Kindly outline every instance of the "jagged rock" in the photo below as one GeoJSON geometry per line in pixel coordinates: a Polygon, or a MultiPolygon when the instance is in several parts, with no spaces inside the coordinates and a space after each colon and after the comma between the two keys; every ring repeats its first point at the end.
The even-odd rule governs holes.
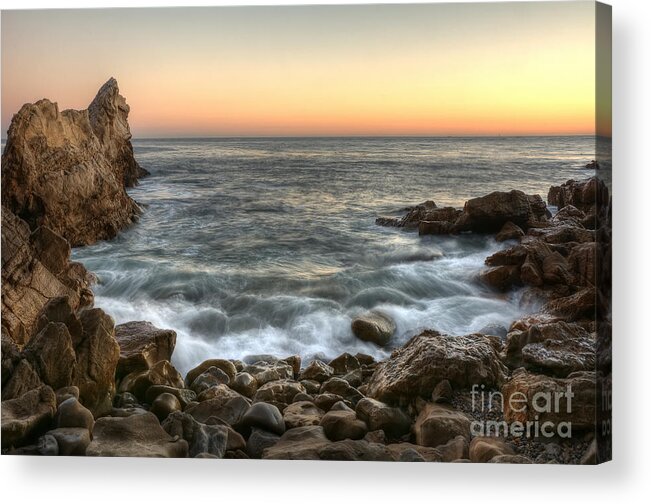
{"type": "Polygon", "coordinates": [[[157,418],[151,413],[146,413],[122,417],[103,417],[98,419],[93,430],[93,441],[87,446],[86,456],[152,457],[188,457],[188,444],[186,440],[172,438],[161,426],[157,418]]]}
{"type": "Polygon", "coordinates": [[[471,422],[470,418],[462,412],[458,411],[447,405],[432,403],[427,403],[423,408],[416,419],[413,427],[416,443],[422,446],[436,447],[447,443],[458,436],[462,436],[467,439],[469,438],[471,422]]]}
{"type": "Polygon", "coordinates": [[[313,402],[307,401],[297,401],[286,407],[283,413],[283,419],[287,429],[315,425],[319,425],[320,421],[324,414],[324,411],[318,408],[313,402]]]}
{"type": "MultiPolygon", "coordinates": [[[[1,230],[2,240],[2,330],[11,340],[20,345],[26,344],[35,332],[35,327],[45,305],[52,299],[66,297],[74,310],[91,305],[93,301],[93,295],[89,288],[92,277],[80,263],[70,262],[70,247],[65,239],[45,227],[41,227],[31,232],[27,223],[3,205],[1,230]]],[[[2,195],[6,195],[3,182],[2,195]]],[[[3,181],[5,171],[3,162],[3,181]]]]}
{"type": "Polygon", "coordinates": [[[354,335],[358,338],[364,341],[370,341],[380,346],[384,346],[389,343],[396,330],[395,322],[387,315],[383,313],[375,311],[370,311],[354,319],[351,324],[351,328],[354,335]]]}
{"type": "Polygon", "coordinates": [[[164,385],[179,389],[183,388],[184,382],[179,372],[167,361],[160,361],[152,367],[144,371],[138,371],[131,373],[123,378],[120,382],[119,389],[120,392],[129,392],[135,395],[138,399],[143,400],[148,389],[154,385],[164,385]]]}
{"type": "Polygon", "coordinates": [[[567,205],[571,205],[580,210],[588,212],[594,205],[602,205],[607,206],[609,201],[609,192],[604,182],[596,177],[592,177],[585,181],[579,181],[569,180],[560,186],[552,186],[549,191],[548,196],[548,201],[550,205],[554,205],[561,209],[567,205]]]}
{"type": "Polygon", "coordinates": [[[228,447],[229,430],[226,426],[220,425],[209,425],[199,422],[188,414],[177,411],[171,413],[161,424],[162,428],[172,437],[178,437],[185,440],[188,445],[190,457],[194,457],[201,453],[208,453],[222,459],[228,447]]]}
{"type": "Polygon", "coordinates": [[[21,359],[14,367],[12,373],[7,378],[3,378],[2,398],[5,400],[12,399],[19,397],[31,390],[39,388],[43,384],[38,374],[27,359],[21,359]]]}
{"type": "Polygon", "coordinates": [[[334,369],[330,366],[318,360],[314,360],[301,372],[299,376],[300,380],[313,380],[319,382],[323,382],[329,379],[334,373],[334,369]]]}
{"type": "Polygon", "coordinates": [[[64,428],[58,428],[50,431],[45,435],[50,435],[56,440],[58,448],[58,455],[67,456],[82,456],[86,454],[86,450],[91,441],[90,432],[88,429],[80,427],[68,427],[64,428]]]}
{"type": "Polygon", "coordinates": [[[457,221],[457,226],[461,229],[481,233],[498,232],[506,222],[511,222],[521,227],[526,227],[529,220],[535,217],[534,210],[527,195],[521,191],[514,190],[507,192],[496,191],[484,196],[468,200],[465,204],[462,214],[457,221]]]}
{"type": "Polygon", "coordinates": [[[230,425],[234,425],[238,423],[243,415],[250,408],[250,401],[223,385],[214,388],[217,392],[214,397],[198,403],[189,405],[185,411],[190,414],[199,422],[207,423],[210,417],[215,417],[221,419],[230,425]]]}
{"type": "Polygon", "coordinates": [[[588,287],[570,295],[554,299],[544,304],[541,311],[564,318],[571,321],[578,320],[583,318],[590,319],[594,318],[596,307],[596,290],[592,287],[588,287]]]}
{"type": "Polygon", "coordinates": [[[224,359],[210,359],[203,362],[188,372],[186,376],[186,384],[190,385],[202,374],[210,368],[214,367],[225,373],[228,377],[229,381],[234,379],[237,373],[235,366],[232,362],[224,359]]]}
{"type": "Polygon", "coordinates": [[[71,336],[65,324],[60,322],[49,322],[46,327],[30,340],[24,350],[24,354],[44,383],[55,389],[71,385],[76,362],[76,357],[71,336]]]}
{"type": "Polygon", "coordinates": [[[210,367],[195,379],[190,386],[190,389],[199,395],[212,387],[223,384],[225,385],[229,385],[230,379],[226,373],[217,367],[210,367]]]}
{"type": "Polygon", "coordinates": [[[574,273],[576,284],[583,286],[595,286],[597,274],[597,242],[579,244],[573,247],[567,259],[571,269],[574,273]]]}
{"type": "Polygon", "coordinates": [[[95,417],[111,410],[112,405],[112,399],[115,392],[115,372],[119,356],[119,347],[114,337],[114,324],[113,319],[100,309],[92,309],[81,312],[79,319],[83,328],[80,341],[75,342],[76,364],[73,376],[73,384],[79,388],[80,402],[92,412],[95,417]]]}
{"type": "Polygon", "coordinates": [[[355,410],[358,418],[367,423],[370,431],[382,430],[390,438],[398,438],[410,432],[411,425],[411,420],[408,415],[398,408],[392,407],[374,399],[368,398],[363,398],[357,404],[355,410]]]}
{"type": "Polygon", "coordinates": [[[328,363],[332,368],[335,375],[342,375],[354,370],[359,369],[361,365],[358,359],[354,356],[348,353],[343,353],[328,363]]]}
{"type": "Polygon", "coordinates": [[[120,357],[117,368],[117,377],[120,378],[132,372],[147,370],[161,360],[170,361],[176,342],[176,331],[158,328],[149,322],[143,321],[133,321],[117,325],[115,329],[115,336],[120,348],[120,357]]]}
{"type": "Polygon", "coordinates": [[[537,421],[541,424],[549,421],[557,426],[562,422],[569,422],[572,428],[581,429],[594,429],[596,418],[597,399],[596,394],[596,378],[594,372],[578,372],[570,374],[567,378],[556,378],[530,373],[521,368],[514,371],[512,377],[502,386],[501,391],[505,399],[504,404],[504,417],[507,422],[516,422],[537,421]],[[569,405],[566,395],[569,391],[573,394],[569,405]],[[512,406],[510,398],[518,398],[512,406]],[[537,397],[538,403],[534,404],[533,397],[537,397]],[[558,398],[558,409],[555,405],[558,398]]]}
{"type": "Polygon", "coordinates": [[[52,389],[46,385],[30,391],[17,398],[3,401],[1,407],[1,417],[2,448],[24,445],[39,434],[46,430],[52,419],[56,409],[56,397],[52,389]]]}
{"type": "Polygon", "coordinates": [[[476,334],[464,336],[449,336],[433,331],[426,331],[409,340],[404,346],[394,351],[388,359],[380,363],[369,380],[367,392],[368,396],[389,403],[420,396],[429,399],[436,385],[443,379],[447,379],[453,387],[467,387],[477,383],[489,386],[500,384],[504,380],[505,367],[501,364],[498,352],[492,339],[488,336],[476,334]]]}
{"type": "Polygon", "coordinates": [[[127,119],[129,108],[119,91],[115,79],[110,79],[101,88],[87,110],[65,110],[60,112],[56,103],[43,99],[33,104],[25,104],[12,118],[2,159],[2,184],[3,204],[26,221],[33,230],[44,225],[69,241],[72,247],[114,237],[118,231],[133,222],[140,212],[138,205],[126,194],[125,185],[134,185],[138,177],[145,174],[134,159],[127,119]]]}
{"type": "Polygon", "coordinates": [[[437,207],[434,201],[427,201],[413,207],[407,208],[408,213],[400,219],[383,217],[376,219],[376,224],[384,226],[395,227],[417,228],[421,220],[426,220],[430,211],[437,209],[437,207]]]}
{"type": "Polygon", "coordinates": [[[541,371],[547,374],[564,377],[573,372],[593,370],[596,364],[596,350],[594,337],[578,324],[557,321],[544,323],[534,324],[523,330],[514,330],[509,333],[504,350],[504,359],[507,364],[514,368],[522,366],[534,371],[541,371]]]}
{"type": "Polygon", "coordinates": [[[483,270],[480,274],[480,280],[486,284],[494,288],[503,292],[509,290],[514,286],[521,283],[519,268],[516,266],[503,265],[505,266],[498,266],[483,270]]]}
{"type": "Polygon", "coordinates": [[[333,377],[323,383],[320,389],[321,395],[326,394],[333,394],[341,397],[354,405],[356,405],[358,401],[364,397],[355,387],[351,386],[348,382],[341,378],[333,377]]]}

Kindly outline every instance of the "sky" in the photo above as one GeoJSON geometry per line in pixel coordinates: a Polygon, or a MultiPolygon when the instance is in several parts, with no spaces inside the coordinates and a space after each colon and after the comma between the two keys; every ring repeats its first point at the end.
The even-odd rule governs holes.
{"type": "Polygon", "coordinates": [[[2,89],[2,132],[4,137],[13,114],[25,103],[48,97],[61,108],[86,108],[104,81],[114,76],[131,109],[129,120],[134,137],[261,136],[595,134],[595,4],[587,2],[325,6],[177,8],[3,11],[1,23],[2,89]]]}

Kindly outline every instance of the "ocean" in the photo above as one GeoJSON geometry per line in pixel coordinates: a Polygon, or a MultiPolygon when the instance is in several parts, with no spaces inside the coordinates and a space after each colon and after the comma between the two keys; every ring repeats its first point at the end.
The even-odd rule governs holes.
{"type": "Polygon", "coordinates": [[[174,329],[178,333],[173,362],[182,373],[209,357],[238,358],[260,354],[330,358],[345,352],[362,352],[381,358],[424,329],[436,329],[452,335],[467,334],[494,323],[505,327],[534,307],[521,304],[519,291],[506,295],[493,292],[476,280],[486,257],[510,243],[497,243],[490,235],[419,236],[416,231],[376,226],[375,217],[403,215],[405,207],[433,199],[440,206],[462,206],[467,199],[498,190],[518,189],[545,197],[550,185],[591,176],[584,164],[595,158],[595,137],[416,138],[257,138],[221,139],[134,139],[135,159],[152,174],[128,193],[145,208],[139,222],[112,240],[73,250],[73,257],[97,275],[96,302],[119,322],[147,320],[160,327],[174,329]],[[353,317],[375,307],[393,317],[398,329],[390,347],[383,349],[355,338],[349,326],[353,317]]]}

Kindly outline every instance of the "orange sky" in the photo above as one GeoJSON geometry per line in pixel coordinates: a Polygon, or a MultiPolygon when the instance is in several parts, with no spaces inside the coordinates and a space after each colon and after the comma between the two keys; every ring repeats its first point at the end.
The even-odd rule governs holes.
{"type": "Polygon", "coordinates": [[[523,3],[217,8],[179,8],[2,12],[2,129],[5,134],[12,115],[23,103],[46,97],[58,102],[61,108],[85,108],[103,82],[114,75],[131,108],[130,122],[134,136],[339,135],[428,135],[593,134],[595,130],[595,8],[593,2],[523,3]]]}

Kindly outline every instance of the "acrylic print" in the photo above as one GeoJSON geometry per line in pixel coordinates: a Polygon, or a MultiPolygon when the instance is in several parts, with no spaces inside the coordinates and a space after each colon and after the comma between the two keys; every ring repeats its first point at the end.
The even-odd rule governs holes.
{"type": "Polygon", "coordinates": [[[177,457],[370,461],[594,464],[610,459],[611,311],[610,6],[585,2],[174,8],[2,11],[2,455],[177,457]]]}

